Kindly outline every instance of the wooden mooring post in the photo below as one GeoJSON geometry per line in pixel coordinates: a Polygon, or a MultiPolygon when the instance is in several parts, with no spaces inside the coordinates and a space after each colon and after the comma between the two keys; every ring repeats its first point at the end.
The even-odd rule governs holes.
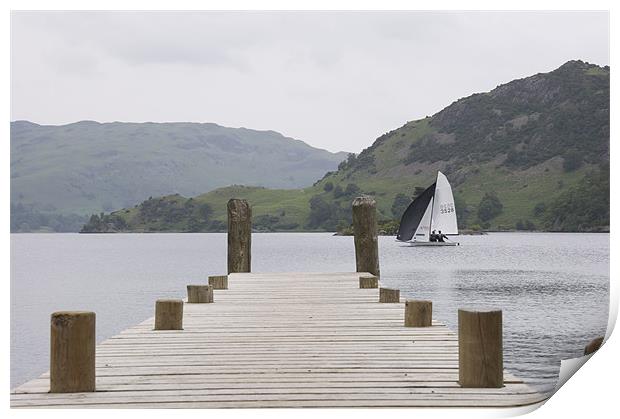
{"type": "Polygon", "coordinates": [[[359,279],[359,288],[365,289],[372,288],[378,288],[379,279],[377,276],[371,275],[373,276],[360,276],[359,279]]]}
{"type": "Polygon", "coordinates": [[[243,199],[230,199],[227,204],[228,224],[228,233],[227,237],[228,243],[228,253],[227,257],[228,269],[228,273],[236,273],[251,272],[251,236],[252,232],[251,219],[251,208],[248,202],[243,199]]]}
{"type": "Polygon", "coordinates": [[[156,301],[155,326],[155,330],[183,330],[183,301],[179,299],[160,299],[156,301]]]}
{"type": "Polygon", "coordinates": [[[502,325],[502,310],[481,312],[462,310],[458,310],[459,371],[459,383],[461,387],[478,388],[498,388],[503,387],[503,348],[502,325]]]}
{"type": "Polygon", "coordinates": [[[373,198],[366,196],[354,198],[352,205],[352,215],[356,262],[356,268],[357,272],[368,272],[380,278],[377,227],[376,202],[373,198]]]}
{"type": "Polygon", "coordinates": [[[187,285],[188,303],[213,303],[213,286],[209,285],[187,285]]]}
{"type": "Polygon", "coordinates": [[[400,290],[396,289],[383,288],[379,288],[379,302],[384,303],[399,303],[400,301],[400,290]]]}
{"type": "Polygon", "coordinates": [[[96,334],[95,329],[95,313],[83,311],[62,311],[51,314],[51,342],[50,365],[50,393],[59,393],[94,392],[96,384],[95,369],[96,334]]]}
{"type": "Polygon", "coordinates": [[[432,324],[432,301],[412,300],[406,300],[405,305],[405,327],[430,327],[432,324]]]}
{"type": "Polygon", "coordinates": [[[590,342],[586,346],[584,350],[584,356],[589,355],[597,351],[602,345],[604,341],[604,337],[599,337],[595,339],[594,339],[590,342]]]}
{"type": "Polygon", "coordinates": [[[228,276],[226,275],[219,275],[215,276],[209,276],[208,279],[209,284],[214,288],[212,289],[224,290],[228,289],[228,276]]]}

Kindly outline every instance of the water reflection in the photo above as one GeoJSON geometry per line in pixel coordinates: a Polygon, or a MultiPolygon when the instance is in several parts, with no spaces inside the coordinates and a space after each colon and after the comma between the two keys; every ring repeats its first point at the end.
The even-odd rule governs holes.
{"type": "Polygon", "coordinates": [[[528,377],[530,383],[544,388],[553,387],[559,371],[560,360],[581,355],[585,345],[591,338],[604,334],[608,304],[609,282],[604,276],[539,271],[498,269],[494,270],[469,270],[413,271],[404,275],[398,275],[393,278],[394,285],[400,286],[405,298],[429,299],[433,301],[435,317],[445,321],[452,327],[457,328],[456,310],[460,308],[476,310],[502,309],[504,319],[504,344],[506,367],[519,375],[528,377]]]}

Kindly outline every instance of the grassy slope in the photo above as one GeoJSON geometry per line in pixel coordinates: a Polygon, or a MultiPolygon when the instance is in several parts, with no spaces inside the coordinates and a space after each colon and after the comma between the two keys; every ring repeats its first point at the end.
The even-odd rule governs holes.
{"type": "Polygon", "coordinates": [[[226,221],[226,203],[231,197],[235,197],[245,199],[252,203],[253,213],[253,217],[264,215],[270,215],[279,216],[283,222],[301,224],[307,217],[309,213],[309,208],[308,204],[309,200],[313,194],[313,188],[297,190],[280,190],[231,186],[233,187],[223,188],[200,196],[196,199],[211,205],[217,215],[216,218],[222,221],[226,221]],[[283,210],[285,215],[281,216],[283,210]]]}
{"type": "MultiPolygon", "coordinates": [[[[309,209],[308,203],[313,193],[314,188],[300,189],[268,189],[260,187],[252,187],[235,185],[218,189],[193,198],[197,204],[209,204],[213,210],[212,220],[226,221],[226,205],[229,199],[234,197],[248,200],[252,204],[253,218],[263,215],[271,215],[278,216],[282,223],[295,223],[300,224],[298,230],[303,228],[302,222],[308,217],[309,209]]],[[[168,226],[164,228],[162,223],[143,223],[140,218],[138,205],[134,207],[117,211],[112,213],[124,218],[134,231],[183,231],[183,226],[181,222],[172,227],[168,226]]],[[[176,195],[163,197],[160,199],[186,202],[187,198],[176,195]]]]}

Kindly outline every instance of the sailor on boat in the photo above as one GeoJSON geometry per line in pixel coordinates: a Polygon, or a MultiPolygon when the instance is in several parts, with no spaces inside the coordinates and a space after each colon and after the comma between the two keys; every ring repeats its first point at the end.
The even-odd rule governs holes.
{"type": "Polygon", "coordinates": [[[444,173],[438,172],[436,181],[416,198],[403,213],[396,240],[407,242],[413,246],[455,246],[460,243],[444,240],[450,235],[458,235],[457,219],[452,189],[444,173]]]}

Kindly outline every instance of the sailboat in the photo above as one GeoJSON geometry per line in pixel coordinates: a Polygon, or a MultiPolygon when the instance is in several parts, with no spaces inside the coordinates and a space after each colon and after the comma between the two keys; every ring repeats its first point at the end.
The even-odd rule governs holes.
{"type": "Polygon", "coordinates": [[[446,235],[458,235],[458,229],[456,213],[452,189],[445,175],[438,170],[436,182],[431,185],[410,204],[403,214],[396,240],[407,242],[414,246],[455,246],[460,243],[450,241],[440,242],[430,242],[430,235],[431,231],[441,232],[446,235]]]}

